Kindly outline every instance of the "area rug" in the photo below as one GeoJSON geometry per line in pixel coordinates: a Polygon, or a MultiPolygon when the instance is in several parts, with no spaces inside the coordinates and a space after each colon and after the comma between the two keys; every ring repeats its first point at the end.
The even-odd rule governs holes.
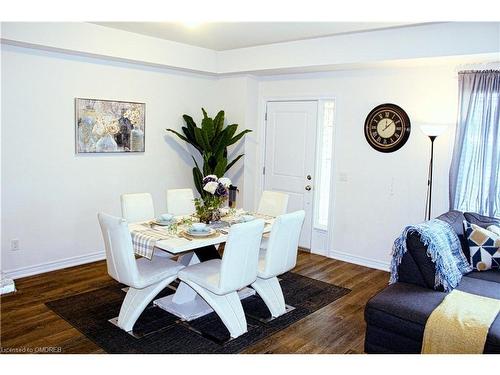
{"type": "MultiPolygon", "coordinates": [[[[292,305],[295,309],[280,317],[267,323],[261,322],[262,318],[270,317],[269,311],[258,295],[249,297],[242,301],[249,328],[247,333],[224,344],[224,340],[229,339],[229,333],[217,315],[213,313],[189,322],[189,326],[178,322],[178,318],[151,304],[143,313],[134,326],[134,332],[139,338],[134,337],[123,331],[108,321],[118,315],[125,293],[120,289],[124,286],[119,284],[49,302],[46,305],[91,340],[108,353],[176,353],[180,354],[215,353],[239,353],[253,344],[298,321],[349,293],[348,289],[289,272],[281,276],[281,284],[287,304],[292,305]],[[202,335],[194,331],[202,332],[202,335]]],[[[173,293],[173,289],[167,288],[160,295],[167,295],[173,293]]]]}

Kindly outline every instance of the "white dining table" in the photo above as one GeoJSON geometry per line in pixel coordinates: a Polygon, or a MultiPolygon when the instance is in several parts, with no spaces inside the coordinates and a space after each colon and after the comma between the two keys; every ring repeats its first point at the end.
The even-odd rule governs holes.
{"type": "MultiPolygon", "coordinates": [[[[154,305],[176,316],[185,321],[190,321],[210,313],[214,311],[193,289],[181,280],[174,293],[170,295],[157,299],[153,301],[154,305]]],[[[200,260],[194,251],[201,248],[214,245],[215,246],[225,242],[228,237],[227,231],[230,231],[230,227],[217,229],[217,236],[205,238],[186,238],[179,235],[174,235],[170,234],[168,238],[157,241],[155,245],[155,251],[165,251],[174,255],[179,255],[177,261],[186,266],[188,266],[200,263],[200,260]]],[[[272,217],[253,214],[257,218],[261,218],[265,220],[264,234],[270,232],[274,221],[272,217]]],[[[255,291],[251,288],[244,288],[238,292],[241,300],[255,294],[255,291]]],[[[137,224],[130,224],[129,227],[132,232],[137,224]]],[[[159,231],[163,230],[157,227],[159,231]]]]}

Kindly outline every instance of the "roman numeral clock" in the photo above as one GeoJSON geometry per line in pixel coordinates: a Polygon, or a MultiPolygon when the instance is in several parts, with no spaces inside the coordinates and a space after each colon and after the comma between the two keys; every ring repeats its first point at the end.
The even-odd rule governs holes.
{"type": "Polygon", "coordinates": [[[393,152],[401,148],[407,141],[409,137],[411,128],[410,119],[404,110],[395,104],[387,103],[375,107],[367,116],[364,129],[366,140],[375,150],[386,153],[393,152]]]}

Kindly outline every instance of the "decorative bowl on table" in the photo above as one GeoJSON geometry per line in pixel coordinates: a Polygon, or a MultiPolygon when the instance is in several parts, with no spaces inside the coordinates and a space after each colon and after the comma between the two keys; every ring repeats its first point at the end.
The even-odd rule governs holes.
{"type": "Polygon", "coordinates": [[[246,214],[240,217],[242,223],[243,222],[248,222],[253,220],[256,218],[252,215],[246,214]]]}
{"type": "Polygon", "coordinates": [[[215,229],[208,227],[206,224],[202,223],[193,223],[190,227],[186,229],[186,233],[194,237],[203,237],[210,236],[216,232],[215,229]],[[203,225],[198,225],[200,224],[205,224],[203,225]]]}
{"type": "Polygon", "coordinates": [[[155,225],[156,224],[162,226],[167,226],[172,224],[175,220],[174,221],[174,216],[171,214],[162,214],[153,221],[155,225]]]}

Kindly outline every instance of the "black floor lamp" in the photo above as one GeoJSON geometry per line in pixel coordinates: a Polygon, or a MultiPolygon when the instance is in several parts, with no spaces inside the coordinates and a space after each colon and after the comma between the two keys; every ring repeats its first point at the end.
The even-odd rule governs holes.
{"type": "Polygon", "coordinates": [[[431,216],[432,200],[432,193],[433,171],[434,149],[434,142],[436,138],[440,135],[446,130],[448,126],[444,124],[421,124],[420,127],[423,133],[428,136],[431,142],[430,162],[429,163],[428,180],[427,182],[428,186],[426,200],[425,220],[430,220],[431,216]]]}

